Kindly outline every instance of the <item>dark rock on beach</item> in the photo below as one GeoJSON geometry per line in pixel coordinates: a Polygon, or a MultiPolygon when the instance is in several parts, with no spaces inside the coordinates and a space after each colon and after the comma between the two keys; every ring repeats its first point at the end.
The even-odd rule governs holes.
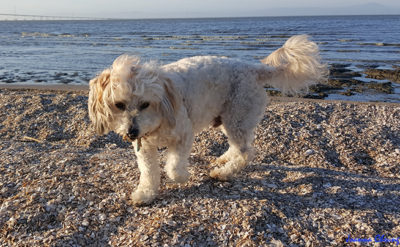
{"type": "Polygon", "coordinates": [[[388,80],[393,82],[400,83],[400,69],[398,68],[393,70],[385,69],[371,69],[373,68],[365,70],[366,77],[369,78],[377,79],[382,80],[388,80]]]}
{"type": "Polygon", "coordinates": [[[349,79],[355,77],[360,77],[363,75],[358,72],[352,71],[353,70],[346,68],[351,65],[347,64],[332,64],[329,69],[330,71],[330,77],[332,78],[349,79]]]}
{"type": "Polygon", "coordinates": [[[372,89],[378,92],[381,92],[387,94],[392,94],[394,91],[394,89],[391,82],[380,83],[376,82],[370,82],[372,83],[367,83],[366,86],[370,89],[372,89]]]}
{"type": "Polygon", "coordinates": [[[377,69],[374,65],[361,67],[365,69],[361,72],[352,71],[349,67],[349,64],[330,64],[330,74],[326,84],[318,84],[310,88],[310,93],[304,97],[309,98],[324,98],[323,95],[329,96],[328,95],[337,93],[346,96],[352,96],[356,94],[394,94],[394,88],[392,82],[400,82],[400,69],[394,67],[394,70],[386,69],[377,69]],[[367,78],[373,78],[382,81],[369,81],[364,79],[367,78]]]}

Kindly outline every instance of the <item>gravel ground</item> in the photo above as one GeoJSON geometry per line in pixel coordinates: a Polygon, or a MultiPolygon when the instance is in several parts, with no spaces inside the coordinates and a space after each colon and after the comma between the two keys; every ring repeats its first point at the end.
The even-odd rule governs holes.
{"type": "MultiPolygon", "coordinates": [[[[346,244],[346,241],[369,241],[369,245],[379,245],[378,241],[387,241],[387,246],[399,244],[400,231],[400,104],[392,104],[316,101],[272,102],[257,129],[255,144],[257,155],[253,162],[231,182],[221,182],[209,179],[210,162],[227,149],[226,138],[216,129],[205,131],[197,135],[190,161],[191,180],[183,185],[166,184],[164,176],[159,198],[150,206],[136,207],[129,202],[129,195],[136,186],[139,176],[133,149],[114,134],[96,136],[91,128],[87,114],[87,91],[16,90],[0,89],[0,246],[334,246],[346,244]]],[[[163,166],[165,149],[160,149],[161,162],[163,166]]]]}

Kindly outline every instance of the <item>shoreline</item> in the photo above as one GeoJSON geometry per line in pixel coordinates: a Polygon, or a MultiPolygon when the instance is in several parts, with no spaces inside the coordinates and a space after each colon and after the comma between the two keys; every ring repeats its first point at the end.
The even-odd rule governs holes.
{"type": "MultiPolygon", "coordinates": [[[[170,184],[163,172],[159,196],[150,206],[136,207],[130,203],[130,193],[135,189],[139,179],[139,172],[132,146],[113,133],[103,136],[94,135],[87,113],[87,89],[81,87],[70,89],[56,86],[51,88],[11,89],[0,88],[0,242],[6,245],[55,246],[125,246],[192,245],[227,246],[231,245],[270,246],[345,245],[347,237],[360,238],[385,234],[393,238],[400,237],[400,166],[400,103],[367,103],[274,97],[255,131],[254,147],[256,151],[255,159],[231,181],[222,182],[210,179],[208,173],[215,165],[212,161],[228,149],[227,139],[218,129],[211,128],[196,135],[189,161],[190,181],[181,185],[170,184]]],[[[166,149],[159,149],[160,165],[165,166],[166,149]]]]}
{"type": "MultiPolygon", "coordinates": [[[[65,84],[50,84],[46,85],[40,84],[42,85],[34,84],[0,84],[0,89],[15,90],[26,90],[43,91],[41,92],[49,91],[53,91],[58,92],[56,91],[67,92],[89,92],[89,85],[65,84]]],[[[354,104],[358,104],[389,105],[400,105],[400,103],[385,102],[373,101],[356,101],[346,100],[324,99],[317,99],[309,98],[293,97],[277,96],[273,96],[269,95],[268,97],[271,101],[271,103],[284,102],[315,102],[320,103],[324,102],[339,103],[354,104]]]]}
{"type": "Polygon", "coordinates": [[[17,83],[19,84],[0,84],[0,89],[19,90],[34,90],[47,91],[45,90],[54,91],[89,91],[89,85],[80,85],[74,84],[76,85],[70,84],[36,84],[22,84],[17,83]]]}
{"type": "MultiPolygon", "coordinates": [[[[367,65],[355,68],[351,68],[351,64],[329,64],[330,75],[325,84],[317,84],[310,87],[308,93],[300,98],[307,99],[318,99],[339,101],[348,102],[377,102],[400,103],[400,67],[393,65],[391,69],[379,69],[373,65],[367,65]]],[[[74,82],[76,76],[74,73],[68,80],[64,78],[69,83],[28,83],[25,81],[9,83],[0,83],[0,88],[19,89],[32,89],[55,90],[88,91],[88,84],[78,84],[69,82],[74,82]]],[[[270,96],[276,96],[286,98],[281,92],[271,88],[266,88],[266,93],[270,96]]],[[[4,78],[0,76],[0,82],[7,82],[4,78]]],[[[57,79],[52,82],[57,82],[57,79]]]]}

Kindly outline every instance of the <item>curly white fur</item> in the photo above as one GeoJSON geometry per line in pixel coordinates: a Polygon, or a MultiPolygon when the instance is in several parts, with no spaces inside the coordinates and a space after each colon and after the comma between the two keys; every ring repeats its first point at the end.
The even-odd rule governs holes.
{"type": "Polygon", "coordinates": [[[283,47],[274,52],[259,64],[251,64],[223,57],[205,56],[186,58],[170,64],[162,66],[154,62],[140,63],[140,58],[124,55],[116,59],[111,67],[105,70],[90,82],[89,105],[89,115],[98,134],[104,134],[112,130],[132,141],[136,139],[141,141],[133,142],[141,174],[139,184],[131,198],[136,205],[150,203],[157,195],[160,182],[160,169],[157,159],[157,147],[168,146],[167,162],[165,167],[167,175],[171,180],[181,183],[186,182],[190,175],[187,168],[194,135],[210,125],[216,127],[220,125],[222,130],[228,137],[229,150],[215,161],[221,166],[211,171],[210,176],[222,180],[228,179],[241,170],[253,157],[252,143],[254,136],[253,132],[263,113],[267,102],[264,86],[269,85],[279,88],[286,93],[296,93],[319,81],[323,81],[327,74],[326,66],[320,62],[318,47],[304,35],[291,37],[283,47]]]}

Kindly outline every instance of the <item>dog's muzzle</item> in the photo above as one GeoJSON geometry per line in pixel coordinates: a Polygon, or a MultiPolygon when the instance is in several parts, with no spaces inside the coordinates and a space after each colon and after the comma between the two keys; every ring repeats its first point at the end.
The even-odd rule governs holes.
{"type": "Polygon", "coordinates": [[[136,128],[130,127],[128,131],[128,133],[123,136],[123,140],[125,141],[134,142],[132,141],[137,140],[137,151],[139,152],[142,145],[141,140],[142,139],[138,137],[139,133],[139,130],[136,128]]]}
{"type": "Polygon", "coordinates": [[[134,140],[138,138],[139,134],[139,129],[135,127],[130,127],[128,131],[128,133],[126,133],[126,135],[129,139],[134,140]]]}

